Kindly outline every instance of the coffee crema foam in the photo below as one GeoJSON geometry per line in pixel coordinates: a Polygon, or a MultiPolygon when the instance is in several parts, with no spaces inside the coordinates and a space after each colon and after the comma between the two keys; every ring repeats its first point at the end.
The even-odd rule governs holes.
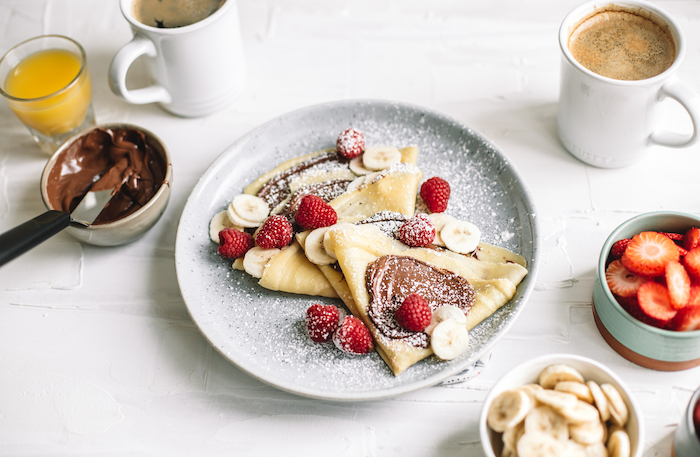
{"type": "Polygon", "coordinates": [[[616,10],[606,10],[595,14],[581,22],[570,35],[568,45],[569,51],[578,62],[591,71],[602,76],[619,80],[641,80],[660,75],[672,65],[676,57],[676,46],[670,31],[652,20],[631,12],[616,10]]]}

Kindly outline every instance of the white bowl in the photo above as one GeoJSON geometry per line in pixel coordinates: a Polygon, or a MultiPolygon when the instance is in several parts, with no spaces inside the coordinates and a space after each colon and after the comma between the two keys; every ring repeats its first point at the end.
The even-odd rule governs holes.
{"type": "Polygon", "coordinates": [[[508,372],[492,387],[483,404],[479,420],[479,429],[481,442],[486,456],[491,457],[497,457],[501,455],[502,444],[500,434],[491,430],[487,423],[487,414],[493,400],[504,391],[530,383],[537,383],[540,374],[543,369],[552,364],[566,364],[578,370],[583,376],[585,380],[592,380],[599,384],[608,383],[616,387],[619,391],[629,410],[629,420],[626,426],[630,439],[632,457],[642,457],[644,438],[643,424],[640,420],[640,409],[634,400],[628,388],[619,377],[608,368],[594,360],[579,356],[564,354],[551,354],[532,359],[517,366],[508,372]]]}

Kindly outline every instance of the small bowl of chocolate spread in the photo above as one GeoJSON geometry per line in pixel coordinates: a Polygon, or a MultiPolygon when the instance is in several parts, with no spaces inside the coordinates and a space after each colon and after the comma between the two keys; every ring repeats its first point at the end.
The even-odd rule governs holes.
{"type": "Polygon", "coordinates": [[[171,193],[172,167],[170,156],[163,142],[149,130],[133,125],[120,123],[100,125],[77,135],[64,143],[49,160],[42,174],[41,191],[43,200],[48,210],[58,210],[70,213],[99,180],[100,188],[116,188],[116,192],[94,222],[86,227],[72,225],[66,229],[73,237],[90,244],[105,246],[114,246],[128,243],[140,237],[156,223],[166,208],[171,193]]]}

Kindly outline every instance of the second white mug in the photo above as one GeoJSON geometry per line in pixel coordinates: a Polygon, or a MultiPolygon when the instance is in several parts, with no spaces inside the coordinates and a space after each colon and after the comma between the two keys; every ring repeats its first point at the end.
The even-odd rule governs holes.
{"type": "Polygon", "coordinates": [[[690,146],[696,142],[700,120],[700,97],[675,75],[684,57],[686,42],[679,28],[671,16],[651,3],[635,0],[613,1],[607,0],[597,0],[583,4],[572,11],[562,22],[559,33],[559,42],[562,55],[558,117],[558,134],[565,148],[574,156],[585,163],[604,168],[616,168],[630,165],[641,159],[651,146],[682,147],[690,146]],[[630,12],[659,24],[670,34],[675,46],[675,58],[669,68],[657,75],[637,80],[624,80],[603,76],[590,70],[575,59],[569,48],[570,36],[583,21],[603,11],[612,5],[613,10],[630,12]],[[679,102],[689,114],[693,124],[693,133],[684,135],[659,129],[660,101],[668,97],[679,102]]]}
{"type": "Polygon", "coordinates": [[[187,26],[171,28],[162,28],[146,25],[135,18],[132,7],[136,0],[119,0],[122,13],[131,27],[135,37],[115,54],[109,69],[109,83],[113,92],[128,102],[134,104],[158,103],[165,110],[173,114],[185,117],[196,117],[210,114],[229,106],[243,89],[246,72],[236,0],[226,0],[217,11],[204,19],[187,26]],[[129,90],[126,85],[126,76],[130,66],[139,56],[147,56],[147,67],[154,84],[143,88],[129,90]]]}

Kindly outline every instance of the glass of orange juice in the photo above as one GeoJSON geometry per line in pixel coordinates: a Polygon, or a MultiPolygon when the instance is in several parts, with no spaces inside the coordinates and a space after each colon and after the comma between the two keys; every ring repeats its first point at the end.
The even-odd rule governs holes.
{"type": "Polygon", "coordinates": [[[67,139],[85,128],[96,124],[92,104],[91,82],[88,70],[85,51],[79,43],[67,37],[56,35],[47,35],[33,38],[19,44],[6,53],[0,62],[0,92],[13,112],[28,129],[43,151],[50,155],[67,139]]]}

